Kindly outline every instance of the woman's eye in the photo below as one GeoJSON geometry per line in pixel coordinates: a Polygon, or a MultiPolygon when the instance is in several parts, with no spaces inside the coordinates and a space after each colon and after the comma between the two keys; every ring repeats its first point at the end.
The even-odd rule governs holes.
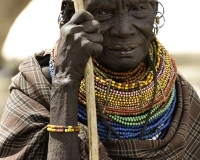
{"type": "Polygon", "coordinates": [[[102,10],[97,10],[95,13],[95,15],[100,16],[106,16],[108,13],[106,11],[102,10]]]}
{"type": "Polygon", "coordinates": [[[143,7],[139,6],[137,7],[133,7],[129,10],[134,11],[139,11],[143,9],[143,7]]]}
{"type": "Polygon", "coordinates": [[[103,22],[111,18],[112,17],[112,13],[110,11],[102,9],[99,9],[97,10],[92,13],[95,19],[100,22],[103,22]]]}
{"type": "Polygon", "coordinates": [[[148,16],[148,11],[145,6],[137,5],[139,6],[134,6],[129,9],[129,13],[130,15],[135,17],[138,18],[146,18],[144,17],[148,16]]]}

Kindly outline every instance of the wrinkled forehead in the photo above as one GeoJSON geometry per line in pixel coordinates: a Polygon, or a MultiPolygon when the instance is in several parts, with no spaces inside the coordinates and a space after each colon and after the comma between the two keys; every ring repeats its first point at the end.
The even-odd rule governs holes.
{"type": "MultiPolygon", "coordinates": [[[[111,3],[127,3],[125,2],[134,3],[140,3],[144,2],[157,1],[155,0],[82,0],[87,4],[91,4],[95,5],[94,4],[96,5],[101,4],[105,4],[110,2],[111,3]]],[[[61,9],[62,10],[64,9],[66,1],[67,2],[73,2],[76,0],[62,0],[62,4],[61,9]]]]}

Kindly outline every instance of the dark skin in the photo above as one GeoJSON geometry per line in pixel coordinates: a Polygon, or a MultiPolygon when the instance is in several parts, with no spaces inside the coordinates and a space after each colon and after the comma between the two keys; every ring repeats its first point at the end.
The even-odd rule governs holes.
{"type": "MultiPolygon", "coordinates": [[[[74,14],[74,10],[72,6],[72,2],[67,2],[68,6],[65,10],[66,15],[65,19],[70,20],[61,28],[59,42],[57,48],[57,56],[55,64],[55,74],[52,80],[51,100],[50,101],[51,106],[50,115],[50,124],[76,126],[78,121],[77,118],[78,108],[78,96],[80,83],[84,76],[84,70],[87,62],[90,56],[96,59],[100,64],[109,69],[114,71],[121,72],[136,68],[140,62],[144,61],[148,53],[148,48],[153,37],[152,30],[155,16],[155,12],[157,9],[157,3],[153,0],[85,0],[84,4],[86,11],[81,11],[74,14]]],[[[48,159],[68,159],[75,160],[80,159],[79,150],[79,143],[77,133],[50,133],[48,149],[48,159]]]]}

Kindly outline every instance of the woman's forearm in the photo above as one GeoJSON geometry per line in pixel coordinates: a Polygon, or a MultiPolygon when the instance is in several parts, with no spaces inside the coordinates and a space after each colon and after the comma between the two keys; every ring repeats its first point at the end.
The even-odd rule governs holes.
{"type": "MultiPolygon", "coordinates": [[[[50,124],[54,125],[71,126],[77,126],[78,120],[77,121],[78,113],[78,99],[79,87],[79,83],[76,82],[76,83],[71,80],[66,78],[62,79],[63,78],[58,78],[58,80],[53,79],[55,80],[54,81],[52,85],[51,97],[50,104],[51,102],[50,119],[50,124]]],[[[66,133],[57,133],[53,132],[52,134],[51,131],[49,135],[48,154],[48,160],[59,159],[65,159],[76,160],[80,159],[79,153],[79,149],[78,132],[66,133]]]]}

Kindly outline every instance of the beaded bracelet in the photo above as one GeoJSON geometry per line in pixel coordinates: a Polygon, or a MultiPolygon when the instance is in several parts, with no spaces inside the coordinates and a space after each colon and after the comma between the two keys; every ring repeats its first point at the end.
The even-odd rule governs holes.
{"type": "Polygon", "coordinates": [[[47,127],[47,131],[52,132],[80,132],[82,128],[82,126],[66,126],[52,125],[48,124],[47,127]]]}

